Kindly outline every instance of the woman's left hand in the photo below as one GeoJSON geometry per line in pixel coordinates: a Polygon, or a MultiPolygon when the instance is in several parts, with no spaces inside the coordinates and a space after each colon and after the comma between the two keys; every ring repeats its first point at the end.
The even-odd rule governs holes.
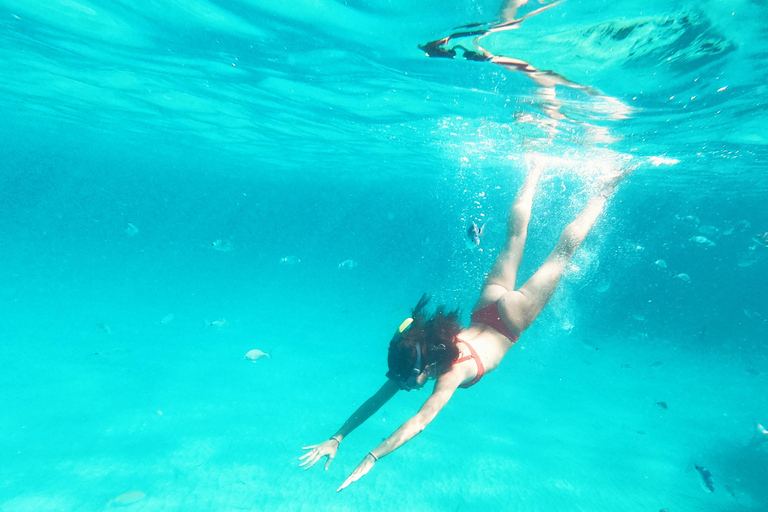
{"type": "Polygon", "coordinates": [[[376,461],[376,459],[369,452],[353,472],[336,491],[338,492],[350,485],[352,482],[356,481],[362,477],[370,471],[373,467],[376,461]]]}

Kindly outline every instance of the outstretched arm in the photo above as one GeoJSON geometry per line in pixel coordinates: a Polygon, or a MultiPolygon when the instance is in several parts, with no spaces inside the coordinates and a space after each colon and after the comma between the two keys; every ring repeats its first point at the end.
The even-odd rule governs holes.
{"type": "Polygon", "coordinates": [[[324,468],[327,470],[336,453],[341,441],[350,433],[363,423],[383,405],[396,394],[399,388],[393,381],[389,380],[370,398],[359,407],[333,436],[325,442],[315,445],[304,447],[301,449],[310,450],[299,459],[305,461],[299,465],[309,469],[323,457],[329,457],[324,468]]]}
{"type": "Polygon", "coordinates": [[[359,426],[363,423],[396,394],[399,389],[398,385],[393,381],[388,379],[382,387],[370,398],[360,406],[342,426],[333,437],[340,441],[359,426]]]}
{"type": "Polygon", "coordinates": [[[422,406],[416,415],[409,419],[377,447],[366,455],[354,471],[336,491],[340,491],[369,472],[376,461],[390,453],[404,444],[421,432],[436,416],[439,412],[448,402],[458,387],[462,380],[459,375],[450,372],[440,376],[431,395],[422,406]]]}

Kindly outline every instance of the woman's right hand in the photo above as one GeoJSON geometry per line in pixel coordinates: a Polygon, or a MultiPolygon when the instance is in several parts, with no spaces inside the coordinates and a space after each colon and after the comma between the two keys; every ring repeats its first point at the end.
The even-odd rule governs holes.
{"type": "Polygon", "coordinates": [[[328,457],[325,467],[326,471],[335,456],[339,446],[339,442],[334,437],[322,443],[301,448],[305,450],[311,450],[300,457],[300,460],[307,459],[299,465],[304,467],[305,470],[310,468],[318,462],[322,457],[328,457]]]}

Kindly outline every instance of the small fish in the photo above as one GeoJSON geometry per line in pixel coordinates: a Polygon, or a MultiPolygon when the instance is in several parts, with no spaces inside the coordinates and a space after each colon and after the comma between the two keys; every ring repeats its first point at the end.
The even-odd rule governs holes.
{"type": "Polygon", "coordinates": [[[760,245],[764,247],[768,247],[768,231],[762,234],[753,236],[753,241],[760,245]]]}
{"type": "Polygon", "coordinates": [[[705,247],[712,247],[716,245],[715,242],[714,242],[707,238],[703,236],[696,236],[690,238],[689,241],[705,247]]]}
{"type": "Polygon", "coordinates": [[[205,320],[206,325],[212,327],[219,328],[223,328],[229,326],[229,322],[225,319],[221,319],[215,320],[211,322],[205,320]]]}
{"type": "Polygon", "coordinates": [[[736,224],[735,229],[738,229],[739,232],[742,232],[749,228],[751,225],[748,221],[744,220],[741,220],[736,224]]]}
{"type": "Polygon", "coordinates": [[[470,242],[476,246],[480,246],[480,237],[483,233],[485,225],[479,227],[473,220],[467,231],[467,235],[470,242]]]}
{"type": "Polygon", "coordinates": [[[244,359],[249,360],[253,362],[257,362],[259,360],[264,357],[271,359],[271,354],[258,349],[252,349],[245,354],[244,359]]]}
{"type": "Polygon", "coordinates": [[[681,273],[674,276],[673,277],[673,278],[678,279],[684,282],[685,283],[690,283],[691,279],[689,275],[685,273],[681,273]]]}
{"type": "Polygon", "coordinates": [[[709,493],[714,492],[715,489],[713,479],[710,471],[706,467],[700,466],[696,463],[695,467],[701,478],[701,482],[703,486],[705,491],[709,493]]]}
{"type": "Polygon", "coordinates": [[[655,402],[655,406],[656,405],[663,409],[667,410],[668,408],[668,406],[666,402],[660,401],[659,402],[655,402]]]}
{"type": "Polygon", "coordinates": [[[112,331],[109,325],[105,323],[101,322],[103,323],[99,323],[98,325],[101,329],[104,332],[108,335],[112,335],[112,331]]]}
{"type": "Polygon", "coordinates": [[[145,498],[146,494],[139,490],[133,490],[124,493],[118,496],[111,501],[111,504],[119,506],[126,506],[131,505],[145,498]]]}
{"type": "Polygon", "coordinates": [[[211,244],[214,249],[218,251],[224,252],[228,252],[234,250],[234,245],[231,241],[223,239],[217,239],[211,244]]]}
{"type": "Polygon", "coordinates": [[[596,292],[601,294],[606,292],[610,289],[611,285],[611,281],[607,280],[603,281],[596,286],[595,289],[596,292]]]}
{"type": "Polygon", "coordinates": [[[171,313],[163,317],[158,323],[161,325],[167,325],[172,322],[175,318],[175,315],[171,313]]]}
{"type": "Polygon", "coordinates": [[[755,264],[759,259],[753,255],[747,255],[742,256],[737,263],[738,267],[743,268],[747,268],[755,264]]]}
{"type": "Polygon", "coordinates": [[[126,235],[132,237],[138,234],[139,230],[136,226],[131,223],[128,223],[127,226],[124,231],[126,235]]]}
{"type": "Polygon", "coordinates": [[[358,263],[354,260],[350,259],[348,259],[343,261],[338,265],[339,270],[340,269],[352,269],[357,267],[358,263]]]}
{"type": "Polygon", "coordinates": [[[658,367],[663,365],[664,363],[661,361],[655,361],[648,366],[651,367],[658,367]]]}
{"type": "Polygon", "coordinates": [[[750,447],[756,447],[768,442],[768,431],[761,423],[756,423],[753,436],[749,444],[750,447]]]}
{"type": "Polygon", "coordinates": [[[733,227],[735,226],[729,226],[729,227],[724,230],[723,230],[722,234],[727,236],[733,234],[735,228],[733,227]]]}
{"type": "Polygon", "coordinates": [[[653,165],[657,167],[663,165],[667,165],[669,166],[678,164],[680,161],[677,159],[659,156],[652,156],[647,160],[653,165]]]}
{"type": "Polygon", "coordinates": [[[301,261],[298,257],[294,256],[290,255],[292,256],[286,256],[281,258],[279,262],[280,264],[285,265],[295,265],[300,263],[301,261]]]}
{"type": "Polygon", "coordinates": [[[698,231],[703,235],[710,236],[716,236],[720,233],[719,229],[714,226],[708,225],[702,225],[698,227],[698,231]]]}
{"type": "Polygon", "coordinates": [[[738,266],[742,268],[746,268],[752,265],[758,261],[758,255],[756,254],[758,245],[755,242],[748,247],[747,251],[741,254],[737,263],[738,266]]]}
{"type": "Polygon", "coordinates": [[[698,217],[691,215],[686,216],[682,217],[678,215],[676,215],[676,219],[684,221],[690,223],[695,224],[697,227],[700,223],[700,219],[698,217]]]}
{"type": "Polygon", "coordinates": [[[662,269],[667,269],[667,264],[665,260],[661,259],[654,261],[654,265],[662,269]]]}

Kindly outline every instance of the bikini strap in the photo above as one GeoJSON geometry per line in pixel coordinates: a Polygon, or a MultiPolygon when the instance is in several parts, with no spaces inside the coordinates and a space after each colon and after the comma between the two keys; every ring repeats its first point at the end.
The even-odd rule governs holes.
{"type": "Polygon", "coordinates": [[[456,339],[462,342],[467,348],[470,352],[471,355],[462,357],[454,362],[454,364],[472,359],[476,362],[477,370],[476,377],[472,381],[466,384],[459,386],[463,388],[467,388],[477,383],[481,379],[485,372],[485,368],[479,356],[472,346],[472,345],[465,341],[458,338],[456,339]]]}

